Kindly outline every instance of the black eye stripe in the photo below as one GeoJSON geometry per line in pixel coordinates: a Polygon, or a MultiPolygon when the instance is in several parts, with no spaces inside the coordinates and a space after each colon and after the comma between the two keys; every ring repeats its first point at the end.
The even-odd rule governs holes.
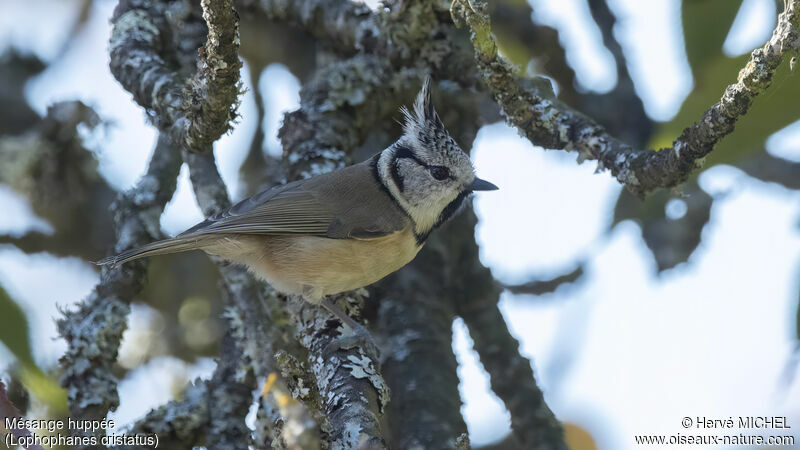
{"type": "Polygon", "coordinates": [[[423,167],[428,167],[425,163],[418,159],[416,155],[414,154],[412,150],[407,147],[403,146],[398,146],[395,152],[395,159],[407,158],[412,160],[423,167]]]}
{"type": "MultiPolygon", "coordinates": [[[[444,166],[439,166],[429,165],[423,162],[419,159],[417,157],[411,149],[402,145],[397,145],[392,166],[393,177],[397,183],[397,178],[402,178],[398,172],[396,177],[394,173],[397,169],[397,161],[400,159],[410,159],[419,165],[429,170],[436,179],[441,181],[447,178],[453,178],[448,168],[444,166]],[[436,176],[433,172],[435,171],[442,172],[442,168],[446,174],[441,178],[436,176]]],[[[402,186],[402,182],[397,184],[402,186]]]]}
{"type": "Polygon", "coordinates": [[[404,178],[400,173],[398,167],[398,158],[396,157],[392,162],[390,166],[390,174],[395,184],[402,193],[404,190],[404,178]]]}

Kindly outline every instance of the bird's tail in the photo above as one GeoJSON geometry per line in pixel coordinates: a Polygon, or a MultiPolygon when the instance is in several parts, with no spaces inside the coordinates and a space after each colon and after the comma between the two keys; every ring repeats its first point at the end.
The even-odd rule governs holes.
{"type": "Polygon", "coordinates": [[[125,251],[117,255],[105,258],[95,263],[98,265],[108,265],[113,267],[138,259],[151,256],[181,252],[198,249],[202,249],[217,241],[220,238],[211,236],[189,236],[185,237],[177,237],[154,242],[147,244],[143,246],[125,251]]]}

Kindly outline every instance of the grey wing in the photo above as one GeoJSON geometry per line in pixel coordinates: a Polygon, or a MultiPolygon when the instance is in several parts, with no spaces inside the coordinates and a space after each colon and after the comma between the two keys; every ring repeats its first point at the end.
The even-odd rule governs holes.
{"type": "Polygon", "coordinates": [[[248,234],[287,235],[295,234],[323,236],[333,238],[375,238],[398,231],[408,224],[404,215],[390,198],[388,193],[383,192],[372,175],[369,166],[363,163],[330,173],[272,188],[240,202],[229,209],[215,215],[178,236],[237,233],[248,234]]]}
{"type": "Polygon", "coordinates": [[[324,235],[328,229],[335,216],[328,207],[317,200],[313,194],[303,189],[302,183],[297,182],[267,190],[239,202],[227,210],[214,215],[197,225],[178,235],[185,236],[207,234],[250,234],[285,235],[289,234],[324,235]]]}

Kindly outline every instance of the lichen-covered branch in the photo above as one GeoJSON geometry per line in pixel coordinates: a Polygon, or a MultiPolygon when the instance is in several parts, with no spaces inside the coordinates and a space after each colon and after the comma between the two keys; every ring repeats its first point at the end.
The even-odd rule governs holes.
{"type": "Polygon", "coordinates": [[[170,49],[167,19],[167,5],[163,2],[140,0],[121,0],[115,10],[111,20],[113,26],[109,46],[111,72],[124,89],[132,94],[135,101],[146,109],[159,128],[172,125],[181,117],[183,112],[182,79],[177,67],[168,63],[162,49],[170,49]]]}
{"type": "MultiPolygon", "coordinates": [[[[299,298],[293,298],[287,306],[291,315],[297,323],[299,341],[308,351],[308,366],[315,379],[321,402],[321,408],[326,420],[322,429],[327,435],[326,440],[332,448],[353,449],[367,448],[371,449],[384,447],[380,422],[380,417],[389,399],[389,391],[379,371],[379,362],[360,346],[349,348],[336,348],[334,342],[344,331],[337,320],[326,311],[299,298]]],[[[348,298],[349,293],[336,296],[343,302],[361,300],[357,298],[348,298]]]]}
{"type": "MultiPolygon", "coordinates": [[[[369,127],[387,113],[388,99],[405,90],[412,75],[410,71],[392,72],[380,58],[360,55],[321,69],[301,93],[301,109],[286,115],[280,134],[284,149],[284,157],[289,163],[289,178],[307,177],[343,166],[348,160],[348,153],[358,146],[369,127]],[[365,101],[373,96],[384,99],[380,102],[365,101]]],[[[379,362],[367,351],[359,346],[347,349],[329,345],[343,332],[331,326],[338,323],[328,312],[297,299],[293,299],[288,305],[290,313],[298,325],[299,340],[309,351],[308,364],[316,380],[327,424],[322,428],[329,434],[328,439],[332,446],[348,449],[380,447],[384,445],[380,423],[380,418],[389,396],[389,391],[379,371],[379,362]]],[[[360,305],[364,302],[362,293],[352,292],[337,296],[341,304],[360,305]]]]}
{"type": "Polygon", "coordinates": [[[184,128],[181,132],[186,151],[207,151],[218,138],[231,129],[231,123],[237,117],[238,97],[241,89],[240,80],[241,64],[238,53],[239,43],[238,16],[233,6],[233,0],[202,0],[201,5],[204,19],[208,27],[206,43],[200,50],[197,71],[186,87],[191,91],[184,94],[185,118],[175,125],[184,128]]]}
{"type": "Polygon", "coordinates": [[[113,28],[110,43],[110,68],[116,79],[134,96],[134,100],[146,109],[161,129],[170,127],[175,139],[185,149],[192,152],[209,152],[212,143],[230,129],[230,122],[235,118],[239,91],[239,73],[241,66],[238,56],[238,17],[230,0],[203,0],[201,4],[208,31],[205,46],[200,50],[197,70],[191,78],[181,76],[181,67],[169,62],[169,56],[177,50],[172,43],[168,18],[179,5],[153,0],[120,0],[112,18],[113,28]]]}
{"type": "Polygon", "coordinates": [[[254,386],[253,372],[248,369],[240,347],[230,330],[223,336],[220,354],[214,374],[208,382],[208,398],[209,424],[207,431],[206,447],[211,448],[240,448],[250,444],[250,431],[245,422],[245,418],[252,403],[252,393],[254,386]]]}
{"type": "MultiPolygon", "coordinates": [[[[68,349],[60,360],[62,369],[61,384],[68,390],[68,401],[72,419],[102,420],[108,412],[118,406],[117,380],[112,372],[129,309],[128,303],[141,289],[147,266],[146,260],[123,266],[103,269],[100,282],[86,300],[78,304],[77,309],[64,312],[64,316],[58,322],[58,333],[67,341],[68,349]]],[[[161,134],[146,174],[140,180],[135,188],[120,195],[112,206],[117,237],[116,252],[120,252],[146,243],[161,237],[159,219],[165,205],[174,192],[180,164],[179,153],[168,137],[161,134]]]]}
{"type": "MultiPolygon", "coordinates": [[[[202,443],[210,424],[209,420],[208,383],[197,380],[186,389],[181,400],[172,401],[149,412],[145,417],[138,421],[127,431],[127,435],[158,435],[159,447],[170,448],[189,448],[202,443]]],[[[117,450],[133,450],[134,447],[125,446],[113,447],[117,450]]]]}
{"type": "Polygon", "coordinates": [[[617,179],[635,193],[643,195],[659,187],[672,187],[684,181],[714,147],[717,142],[732,131],[737,120],[746,113],[753,100],[771,84],[773,74],[785,57],[800,48],[800,0],[787,0],[785,11],[779,15],[778,24],[769,41],[761,48],[754,50],[749,61],[739,74],[737,82],[728,86],[720,101],[707,110],[697,123],[685,129],[671,147],[657,151],[637,149],[611,136],[591,119],[570,108],[554,98],[551,91],[519,78],[509,62],[499,55],[484,3],[479,1],[458,0],[453,3],[452,13],[455,21],[466,23],[472,32],[471,38],[475,51],[475,59],[484,80],[496,100],[502,107],[507,121],[517,127],[532,143],[548,148],[579,151],[579,158],[598,160],[598,167],[610,170],[617,179]]]}

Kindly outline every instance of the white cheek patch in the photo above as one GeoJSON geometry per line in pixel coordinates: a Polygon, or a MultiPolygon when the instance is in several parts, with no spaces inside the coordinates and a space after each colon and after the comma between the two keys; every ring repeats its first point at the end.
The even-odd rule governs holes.
{"type": "Polygon", "coordinates": [[[403,190],[401,190],[392,174],[392,166],[395,160],[394,149],[390,148],[381,153],[377,165],[378,173],[382,183],[404,211],[410,216],[414,223],[416,235],[425,235],[436,225],[443,209],[458,195],[457,187],[452,185],[434,182],[424,169],[415,170],[406,166],[400,166],[406,169],[402,175],[403,190]]]}

